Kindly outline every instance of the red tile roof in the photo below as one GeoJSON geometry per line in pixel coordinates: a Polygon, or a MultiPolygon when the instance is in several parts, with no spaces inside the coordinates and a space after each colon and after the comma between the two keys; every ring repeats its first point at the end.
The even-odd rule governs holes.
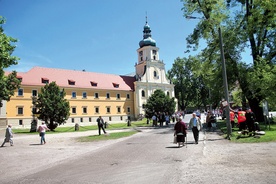
{"type": "MultiPolygon", "coordinates": [[[[50,84],[54,80],[59,87],[80,88],[106,89],[113,90],[121,90],[134,91],[134,87],[135,77],[118,75],[111,74],[97,73],[84,71],[80,71],[60,69],[54,68],[35,67],[27,72],[17,72],[17,75],[23,78],[21,85],[26,85],[42,86],[46,85],[41,82],[41,78],[48,79],[50,84]],[[69,85],[68,80],[75,81],[75,85],[69,85]],[[90,82],[96,83],[98,85],[93,87],[90,82]],[[118,88],[114,87],[113,83],[119,84],[118,88]]],[[[6,72],[7,75],[10,72],[6,72]]]]}

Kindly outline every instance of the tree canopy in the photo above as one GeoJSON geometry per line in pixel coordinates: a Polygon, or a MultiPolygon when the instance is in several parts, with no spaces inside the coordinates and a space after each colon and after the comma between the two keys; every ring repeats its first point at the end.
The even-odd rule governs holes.
{"type": "Polygon", "coordinates": [[[51,82],[50,84],[46,84],[45,86],[41,88],[41,91],[42,92],[38,93],[38,98],[33,100],[33,104],[36,109],[37,109],[38,119],[45,121],[46,124],[50,130],[54,130],[57,126],[65,122],[69,117],[70,113],[69,114],[70,110],[69,102],[64,98],[66,94],[64,90],[60,90],[59,86],[57,86],[55,82],[51,82]]]}
{"type": "Polygon", "coordinates": [[[5,22],[5,20],[1,15],[0,17],[0,90],[0,107],[2,107],[2,100],[4,100],[9,101],[11,96],[13,96],[16,89],[19,88],[20,82],[20,80],[16,78],[17,74],[16,71],[13,71],[7,75],[5,75],[5,71],[4,70],[12,65],[16,65],[19,58],[15,56],[11,56],[16,47],[14,44],[17,40],[13,38],[6,35],[2,26],[5,22]]]}
{"type": "Polygon", "coordinates": [[[174,113],[176,104],[174,100],[174,98],[171,98],[165,94],[162,90],[158,89],[154,91],[154,92],[149,98],[144,106],[145,111],[146,113],[146,117],[150,118],[150,116],[151,118],[156,111],[156,113],[161,112],[168,112],[170,115],[174,113]]]}
{"type": "MultiPolygon", "coordinates": [[[[192,16],[199,17],[197,26],[187,39],[187,44],[188,52],[191,50],[197,50],[201,40],[205,40],[206,46],[201,52],[199,57],[203,57],[206,59],[202,60],[201,65],[211,65],[215,71],[221,71],[221,65],[219,45],[218,29],[222,29],[222,35],[224,44],[225,60],[226,64],[229,89],[240,88],[246,100],[250,107],[257,116],[258,121],[263,119],[262,109],[260,106],[261,102],[268,99],[275,104],[275,92],[271,91],[275,84],[276,40],[276,1],[266,0],[182,0],[183,6],[184,17],[189,18],[196,18],[192,16]],[[252,58],[246,60],[244,58],[252,58]],[[262,83],[263,79],[266,82],[262,83]]],[[[218,84],[220,77],[214,72],[213,77],[216,75],[218,80],[213,83],[213,88],[221,86],[218,84]]],[[[206,71],[202,70],[203,77],[206,71]]]]}

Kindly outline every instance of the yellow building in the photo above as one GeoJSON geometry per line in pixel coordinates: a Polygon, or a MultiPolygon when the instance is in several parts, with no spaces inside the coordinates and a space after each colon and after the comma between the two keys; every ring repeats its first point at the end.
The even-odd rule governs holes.
{"type": "Polygon", "coordinates": [[[21,86],[9,102],[3,102],[3,106],[0,110],[0,126],[11,124],[15,126],[30,126],[33,116],[32,111],[33,107],[32,102],[33,98],[36,97],[42,87],[47,83],[55,81],[58,86],[66,92],[66,98],[70,104],[70,116],[66,123],[95,124],[98,116],[102,116],[105,122],[119,122],[126,121],[127,118],[136,119],[140,114],[144,114],[143,107],[149,97],[157,89],[163,90],[167,96],[174,97],[174,87],[166,77],[165,65],[163,61],[159,60],[159,48],[156,47],[156,43],[151,37],[151,32],[150,27],[146,21],[143,32],[143,38],[139,43],[140,48],[137,51],[138,59],[135,65],[135,75],[131,76],[127,76],[107,74],[91,72],[39,67],[35,67],[27,72],[18,72],[17,76],[21,81],[21,86]]]}

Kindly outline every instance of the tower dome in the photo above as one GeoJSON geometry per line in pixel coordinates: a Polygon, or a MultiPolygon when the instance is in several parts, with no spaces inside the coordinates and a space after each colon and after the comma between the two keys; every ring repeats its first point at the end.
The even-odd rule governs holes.
{"type": "Polygon", "coordinates": [[[151,30],[149,25],[146,20],[146,23],[144,27],[143,34],[143,41],[142,39],[139,43],[140,48],[144,47],[145,46],[156,46],[156,42],[155,40],[151,38],[151,30]]]}

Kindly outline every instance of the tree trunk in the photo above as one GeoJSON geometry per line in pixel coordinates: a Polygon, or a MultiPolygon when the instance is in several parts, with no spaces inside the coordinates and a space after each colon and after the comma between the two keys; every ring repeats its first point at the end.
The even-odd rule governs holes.
{"type": "Polygon", "coordinates": [[[48,127],[52,132],[57,126],[57,124],[53,122],[55,121],[51,120],[50,121],[49,125],[48,123],[48,127]]]}
{"type": "Polygon", "coordinates": [[[248,102],[251,109],[254,113],[256,117],[256,121],[259,122],[264,122],[263,110],[262,107],[259,106],[260,104],[259,100],[255,99],[257,98],[251,98],[253,99],[248,99],[248,102]]]}

